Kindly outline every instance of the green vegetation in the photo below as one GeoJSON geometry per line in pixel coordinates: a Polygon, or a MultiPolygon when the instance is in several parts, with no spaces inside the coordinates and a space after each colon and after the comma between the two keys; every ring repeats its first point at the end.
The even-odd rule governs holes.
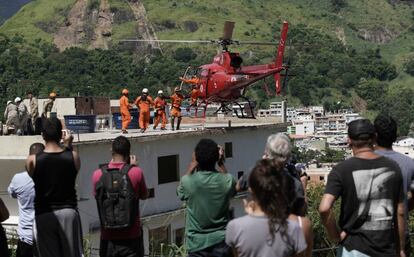
{"type": "MultiPolygon", "coordinates": [[[[285,61],[290,60],[292,73],[297,76],[290,77],[287,98],[291,105],[322,104],[329,110],[351,107],[371,118],[381,111],[394,114],[401,125],[400,134],[405,135],[414,119],[409,111],[414,110],[414,102],[407,97],[414,89],[414,8],[413,1],[367,0],[303,0],[281,1],[255,0],[206,1],[184,0],[144,0],[148,20],[152,23],[159,39],[214,39],[221,36],[223,21],[228,20],[236,21],[233,38],[243,40],[278,41],[282,20],[290,21],[289,42],[285,61]]],[[[133,12],[126,0],[108,0],[114,19],[111,36],[113,48],[107,52],[96,50],[89,52],[79,49],[70,49],[62,53],[57,53],[53,46],[49,45],[53,40],[53,34],[64,21],[75,0],[37,0],[27,5],[1,27],[0,32],[11,38],[17,33],[22,34],[26,43],[17,43],[11,40],[13,51],[5,54],[20,63],[23,53],[29,53],[27,63],[39,62],[43,65],[23,71],[10,71],[10,65],[5,65],[0,76],[0,82],[3,88],[2,103],[20,91],[23,85],[32,84],[42,95],[54,88],[62,95],[91,94],[117,96],[119,88],[126,86],[138,91],[143,85],[152,88],[173,86],[188,64],[195,65],[210,62],[217,46],[183,45],[162,44],[163,55],[154,54],[149,60],[149,53],[133,52],[118,44],[119,39],[137,37],[137,26],[133,12]],[[83,68],[78,69],[66,67],[74,64],[83,68]],[[17,72],[19,76],[9,77],[17,72]],[[60,68],[51,67],[52,63],[60,68]],[[101,70],[113,72],[106,73],[101,70]]],[[[234,46],[230,49],[241,52],[245,65],[269,62],[274,59],[274,47],[234,46]]],[[[257,101],[259,107],[266,107],[270,101],[279,100],[281,97],[268,97],[263,89],[265,83],[273,90],[274,80],[269,79],[265,82],[261,81],[246,94],[257,101]]],[[[86,27],[86,40],[81,45],[86,49],[94,28],[86,27]]],[[[87,10],[97,10],[100,0],[89,0],[87,10]]],[[[0,62],[10,63],[9,59],[0,62]]]]}
{"type": "Polygon", "coordinates": [[[37,39],[41,39],[49,42],[53,42],[53,37],[52,33],[56,32],[59,25],[63,23],[68,13],[75,2],[75,0],[36,0],[26,5],[14,16],[3,24],[0,28],[0,33],[5,33],[8,35],[20,34],[25,36],[29,42],[33,42],[37,39]]]}

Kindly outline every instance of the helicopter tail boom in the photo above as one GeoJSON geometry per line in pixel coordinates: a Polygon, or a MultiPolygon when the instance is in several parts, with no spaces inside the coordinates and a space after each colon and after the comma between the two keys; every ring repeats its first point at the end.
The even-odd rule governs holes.
{"type": "MultiPolygon", "coordinates": [[[[276,68],[280,68],[282,71],[283,67],[283,59],[285,46],[287,37],[288,27],[288,23],[289,22],[285,21],[283,23],[280,41],[279,43],[278,50],[275,62],[276,68]]],[[[274,74],[275,83],[276,89],[276,94],[278,95],[280,94],[282,89],[281,82],[281,76],[279,72],[274,74]]]]}

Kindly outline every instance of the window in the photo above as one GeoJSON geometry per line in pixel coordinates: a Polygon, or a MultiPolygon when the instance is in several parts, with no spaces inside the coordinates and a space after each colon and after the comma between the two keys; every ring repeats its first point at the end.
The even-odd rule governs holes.
{"type": "Polygon", "coordinates": [[[232,142],[226,142],[224,147],[225,149],[225,157],[228,158],[232,158],[233,156],[232,146],[232,142]]]}
{"type": "Polygon", "coordinates": [[[178,181],[179,179],[179,155],[171,155],[167,156],[164,156],[158,157],[158,184],[163,184],[178,181]]]}
{"type": "Polygon", "coordinates": [[[183,245],[184,241],[185,229],[183,228],[179,228],[181,229],[176,229],[174,233],[175,235],[175,244],[180,247],[181,246],[183,245]]]}
{"type": "Polygon", "coordinates": [[[155,192],[154,188],[149,188],[148,190],[149,196],[148,194],[148,198],[154,198],[155,196],[155,192]]]}
{"type": "Polygon", "coordinates": [[[161,248],[165,251],[165,250],[169,244],[169,226],[164,226],[159,228],[151,229],[149,231],[149,235],[148,233],[149,239],[149,252],[155,256],[162,255],[161,250],[161,248]],[[163,247],[160,246],[163,244],[163,247]]]}

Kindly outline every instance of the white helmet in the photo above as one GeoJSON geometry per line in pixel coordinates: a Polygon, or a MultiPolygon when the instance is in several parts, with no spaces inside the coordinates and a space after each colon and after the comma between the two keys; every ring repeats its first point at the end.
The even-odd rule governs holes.
{"type": "Polygon", "coordinates": [[[145,87],[142,91],[142,93],[148,93],[148,89],[146,88],[145,87]]]}
{"type": "Polygon", "coordinates": [[[16,103],[21,102],[21,98],[20,97],[16,97],[14,101],[16,103]]]}
{"type": "Polygon", "coordinates": [[[7,100],[7,105],[8,105],[13,102],[9,100],[8,102],[7,100]]]}
{"type": "Polygon", "coordinates": [[[159,89],[158,94],[163,94],[163,92],[164,91],[160,90],[159,89]]]}

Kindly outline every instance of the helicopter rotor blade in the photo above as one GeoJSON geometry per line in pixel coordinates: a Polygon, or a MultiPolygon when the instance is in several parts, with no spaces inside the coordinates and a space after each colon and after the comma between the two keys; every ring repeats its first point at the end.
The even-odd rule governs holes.
{"type": "Polygon", "coordinates": [[[125,40],[120,40],[120,42],[152,42],[169,43],[205,43],[203,44],[218,43],[214,40],[153,40],[135,39],[123,39],[125,40]]]}
{"type": "Polygon", "coordinates": [[[276,42],[267,42],[251,41],[239,41],[235,40],[237,41],[233,41],[234,44],[239,45],[247,44],[260,45],[278,45],[278,43],[276,42]]]}
{"type": "Polygon", "coordinates": [[[224,26],[222,40],[231,40],[232,38],[234,28],[235,24],[235,22],[227,21],[225,21],[224,26]]]}

